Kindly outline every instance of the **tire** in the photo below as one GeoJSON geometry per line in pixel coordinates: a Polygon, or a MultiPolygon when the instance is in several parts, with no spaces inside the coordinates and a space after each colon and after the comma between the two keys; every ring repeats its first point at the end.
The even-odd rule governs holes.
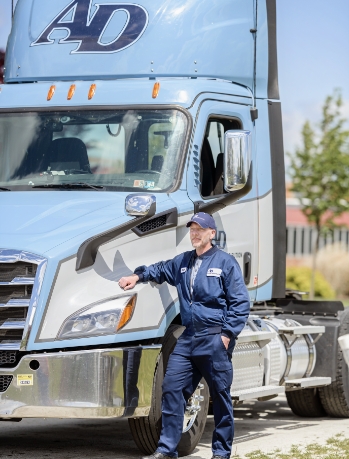
{"type": "MultiPolygon", "coordinates": [[[[319,393],[322,405],[329,416],[339,418],[349,418],[349,370],[342,353],[340,346],[338,344],[337,363],[337,369],[336,380],[329,385],[319,389],[319,393]]],[[[347,309],[340,315],[341,323],[339,332],[339,336],[349,333],[349,309],[347,309]]]]}
{"type": "MultiPolygon", "coordinates": [[[[185,328],[178,325],[171,325],[162,340],[162,350],[159,356],[154,376],[151,408],[148,417],[134,418],[129,418],[128,420],[131,433],[136,444],[142,453],[147,454],[152,454],[156,449],[160,437],[161,427],[161,412],[162,384],[169,357],[174,348],[178,338],[185,328]]],[[[200,440],[205,427],[209,403],[209,391],[206,381],[203,379],[199,385],[200,396],[204,398],[200,404],[201,410],[191,417],[189,426],[183,434],[178,445],[178,452],[179,456],[186,456],[192,453],[200,440]]]]}
{"type": "Polygon", "coordinates": [[[321,403],[319,395],[317,388],[310,388],[301,390],[286,392],[286,396],[288,404],[294,414],[301,417],[322,417],[327,415],[321,403]]]}

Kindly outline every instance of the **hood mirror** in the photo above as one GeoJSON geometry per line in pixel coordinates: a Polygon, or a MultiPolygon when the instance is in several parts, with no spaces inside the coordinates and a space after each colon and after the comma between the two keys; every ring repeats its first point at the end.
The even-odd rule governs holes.
{"type": "Polygon", "coordinates": [[[241,189],[246,185],[250,171],[252,147],[252,135],[250,131],[238,130],[230,130],[225,133],[224,169],[224,189],[229,192],[241,189]]]}
{"type": "Polygon", "coordinates": [[[126,196],[125,207],[125,211],[129,216],[144,217],[146,216],[151,217],[156,213],[156,197],[153,195],[134,194],[126,196]]]}

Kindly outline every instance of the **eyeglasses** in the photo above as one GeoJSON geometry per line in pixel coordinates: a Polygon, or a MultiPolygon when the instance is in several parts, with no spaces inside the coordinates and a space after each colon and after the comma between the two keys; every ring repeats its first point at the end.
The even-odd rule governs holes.
{"type": "Polygon", "coordinates": [[[194,228],[190,226],[189,231],[192,233],[197,232],[195,233],[201,232],[199,233],[207,231],[208,228],[204,228],[200,227],[198,228],[194,228]]]}

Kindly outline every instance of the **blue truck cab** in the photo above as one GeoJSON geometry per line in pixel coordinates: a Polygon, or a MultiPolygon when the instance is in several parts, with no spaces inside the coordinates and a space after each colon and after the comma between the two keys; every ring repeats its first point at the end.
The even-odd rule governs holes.
{"type": "MultiPolygon", "coordinates": [[[[182,330],[176,289],[166,284],[142,284],[125,293],[117,282],[137,267],[172,257],[191,248],[186,222],[195,211],[213,213],[218,229],[214,244],[238,259],[250,296],[252,307],[275,300],[285,301],[285,197],[281,110],[278,87],[276,41],[276,0],[140,0],[136,3],[106,0],[18,0],[6,54],[5,84],[0,86],[0,402],[0,418],[49,417],[83,418],[128,417],[135,441],[144,452],[154,451],[159,431],[161,382],[168,355],[182,330]],[[151,440],[144,441],[141,431],[147,431],[151,440]]],[[[234,357],[233,402],[273,396],[291,389],[325,387],[334,376],[320,366],[316,376],[310,377],[316,367],[316,349],[312,336],[325,332],[324,323],[303,324],[287,318],[287,304],[281,318],[263,318],[253,313],[238,341],[234,357]],[[297,346],[292,347],[291,335],[296,336],[297,346]]],[[[190,454],[201,437],[207,413],[209,396],[204,380],[188,403],[180,454],[190,454]]]]}

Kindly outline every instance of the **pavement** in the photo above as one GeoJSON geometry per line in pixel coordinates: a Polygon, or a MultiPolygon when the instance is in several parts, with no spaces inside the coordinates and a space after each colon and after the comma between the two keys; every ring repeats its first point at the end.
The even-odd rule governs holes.
{"type": "MultiPolygon", "coordinates": [[[[59,459],[101,458],[106,459],[138,459],[142,456],[133,442],[128,426],[127,420],[75,420],[53,419],[25,419],[18,423],[8,422],[0,422],[0,458],[44,459],[42,458],[59,459]]],[[[250,402],[235,408],[235,438],[233,448],[233,454],[238,454],[242,459],[245,454],[259,449],[265,452],[271,452],[277,448],[287,451],[292,444],[305,445],[313,442],[324,444],[328,438],[339,433],[349,432],[349,419],[317,418],[300,418],[295,416],[288,407],[284,395],[266,402],[250,402]]],[[[213,426],[213,418],[209,416],[204,434],[198,446],[188,459],[210,459],[212,455],[210,445],[213,426]]]]}

